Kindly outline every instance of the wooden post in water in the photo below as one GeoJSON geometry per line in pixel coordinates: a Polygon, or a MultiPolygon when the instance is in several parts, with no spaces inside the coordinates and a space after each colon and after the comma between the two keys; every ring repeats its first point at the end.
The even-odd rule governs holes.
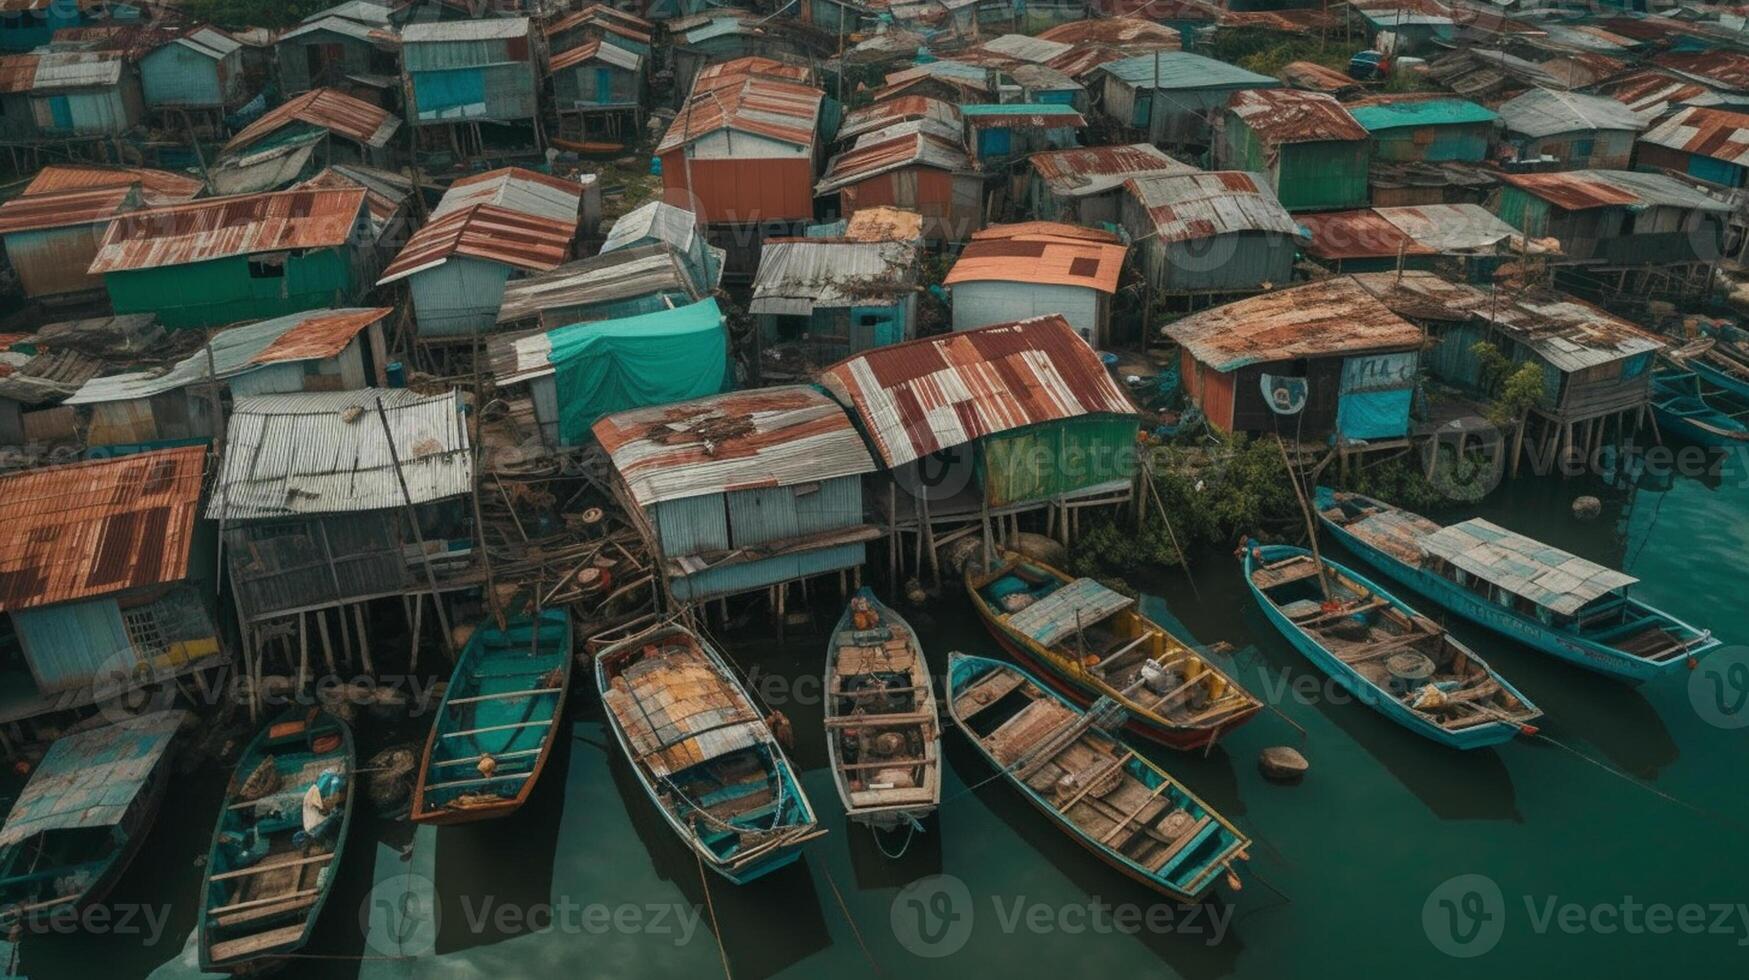
{"type": "Polygon", "coordinates": [[[1332,595],[1326,576],[1325,568],[1321,555],[1313,512],[1300,484],[1296,469],[1287,453],[1284,442],[1278,434],[1276,440],[1305,522],[1310,548],[1317,571],[1317,579],[1321,592],[1327,601],[1332,595]]]}
{"type": "Polygon", "coordinates": [[[385,436],[392,465],[420,555],[421,563],[432,597],[439,623],[444,647],[453,663],[456,658],[454,642],[446,612],[443,608],[435,577],[409,489],[402,471],[397,450],[381,397],[375,399],[378,417],[385,436]]]}

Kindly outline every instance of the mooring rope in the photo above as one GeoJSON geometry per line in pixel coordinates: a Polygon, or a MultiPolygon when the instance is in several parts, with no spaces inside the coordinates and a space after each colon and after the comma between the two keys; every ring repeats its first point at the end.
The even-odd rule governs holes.
{"type": "Polygon", "coordinates": [[[711,920],[712,932],[716,942],[723,970],[726,980],[732,980],[732,972],[718,921],[714,909],[714,904],[705,867],[702,862],[702,855],[694,848],[695,858],[702,888],[704,893],[707,911],[711,920]]]}
{"type": "Polygon", "coordinates": [[[862,934],[848,908],[830,870],[822,866],[821,870],[833,892],[838,905],[858,945],[876,976],[885,976],[865,942],[862,934]]]}
{"type": "Polygon", "coordinates": [[[870,830],[879,851],[890,860],[899,860],[906,854],[919,827],[919,823],[914,817],[910,817],[908,830],[904,842],[896,853],[888,852],[885,848],[878,829],[870,824],[870,830]]]}

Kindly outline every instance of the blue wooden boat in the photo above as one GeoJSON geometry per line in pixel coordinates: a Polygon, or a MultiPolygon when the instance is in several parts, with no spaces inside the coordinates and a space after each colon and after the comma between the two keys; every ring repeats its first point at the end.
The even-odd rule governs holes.
{"type": "Polygon", "coordinates": [[[1533,734],[1541,712],[1484,661],[1437,624],[1370,581],[1339,564],[1294,546],[1247,546],[1243,558],[1247,583],[1272,624],[1315,666],[1362,702],[1403,727],[1441,744],[1458,749],[1478,749],[1502,743],[1521,733],[1533,734]]]}
{"type": "Polygon", "coordinates": [[[569,689],[573,660],[570,618],[563,609],[543,610],[538,617],[511,618],[502,629],[489,619],[475,628],[459,658],[429,733],[412,798],[411,818],[417,822],[451,824],[505,816],[522,807],[535,785],[550,754],[569,689]]]}
{"type": "Polygon", "coordinates": [[[1729,448],[1749,443],[1749,426],[1742,420],[1749,415],[1749,405],[1722,391],[1705,391],[1697,371],[1661,371],[1653,377],[1652,405],[1660,431],[1680,440],[1709,448],[1729,448]]]}
{"type": "Polygon", "coordinates": [[[864,586],[855,594],[829,638],[823,682],[827,756],[848,819],[882,831],[915,825],[934,811],[940,800],[940,725],[930,674],[915,632],[899,614],[878,601],[872,590],[864,586]]]}
{"type": "Polygon", "coordinates": [[[1742,340],[1722,337],[1703,337],[1668,353],[1669,358],[1705,381],[1741,399],[1749,399],[1749,349],[1744,348],[1742,340]]]}
{"type": "Polygon", "coordinates": [[[1126,714],[1116,701],[1102,697],[1085,712],[1020,668],[1000,660],[950,653],[946,696],[951,719],[981,753],[1039,811],[1090,853],[1130,878],[1181,903],[1197,902],[1224,873],[1229,888],[1240,888],[1233,865],[1245,859],[1250,840],[1231,823],[1159,767],[1112,736],[1126,714]]]}
{"type": "Polygon", "coordinates": [[[337,716],[317,708],[293,707],[264,729],[243,752],[228,786],[211,844],[202,885],[198,926],[200,968],[205,972],[252,972],[278,964],[307,943],[339,873],[354,805],[355,750],[350,729],[337,716]]]}
{"type": "Polygon", "coordinates": [[[1542,651],[1588,669],[1636,683],[1684,670],[1721,645],[1709,631],[1700,630],[1627,595],[1635,579],[1477,518],[1447,527],[1372,498],[1318,487],[1315,501],[1322,523],[1339,542],[1393,579],[1458,615],[1542,651]]]}
{"type": "Polygon", "coordinates": [[[749,882],[799,860],[802,844],[824,834],[793,767],[743,687],[718,654],[696,634],[677,624],[666,624],[614,644],[597,653],[594,671],[611,731],[649,797],[675,833],[715,872],[738,885],[749,882]]]}
{"type": "Polygon", "coordinates": [[[49,921],[80,922],[79,911],[103,901],[137,853],[158,812],[169,780],[173,738],[187,715],[180,711],[164,711],[64,737],[53,743],[13,805],[0,832],[0,927],[31,929],[49,921]]]}

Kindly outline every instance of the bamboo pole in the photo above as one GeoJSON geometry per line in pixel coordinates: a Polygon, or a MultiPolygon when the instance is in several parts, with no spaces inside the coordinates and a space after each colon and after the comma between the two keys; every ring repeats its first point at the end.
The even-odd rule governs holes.
{"type": "Polygon", "coordinates": [[[379,395],[375,400],[378,417],[386,439],[390,457],[421,559],[421,563],[432,597],[442,634],[443,645],[452,662],[457,657],[447,615],[443,608],[436,581],[412,499],[400,463],[398,453],[382,400],[379,395]]]}

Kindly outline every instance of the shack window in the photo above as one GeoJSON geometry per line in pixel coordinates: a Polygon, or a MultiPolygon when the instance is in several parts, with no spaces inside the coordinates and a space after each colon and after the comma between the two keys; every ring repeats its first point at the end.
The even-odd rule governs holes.
{"type": "Polygon", "coordinates": [[[281,254],[271,254],[248,259],[248,268],[250,277],[258,279],[275,278],[283,278],[285,274],[285,256],[281,254]]]}
{"type": "Polygon", "coordinates": [[[1582,139],[1574,139],[1570,159],[1575,161],[1587,159],[1592,155],[1594,147],[1594,139],[1586,138],[1582,139]]]}

